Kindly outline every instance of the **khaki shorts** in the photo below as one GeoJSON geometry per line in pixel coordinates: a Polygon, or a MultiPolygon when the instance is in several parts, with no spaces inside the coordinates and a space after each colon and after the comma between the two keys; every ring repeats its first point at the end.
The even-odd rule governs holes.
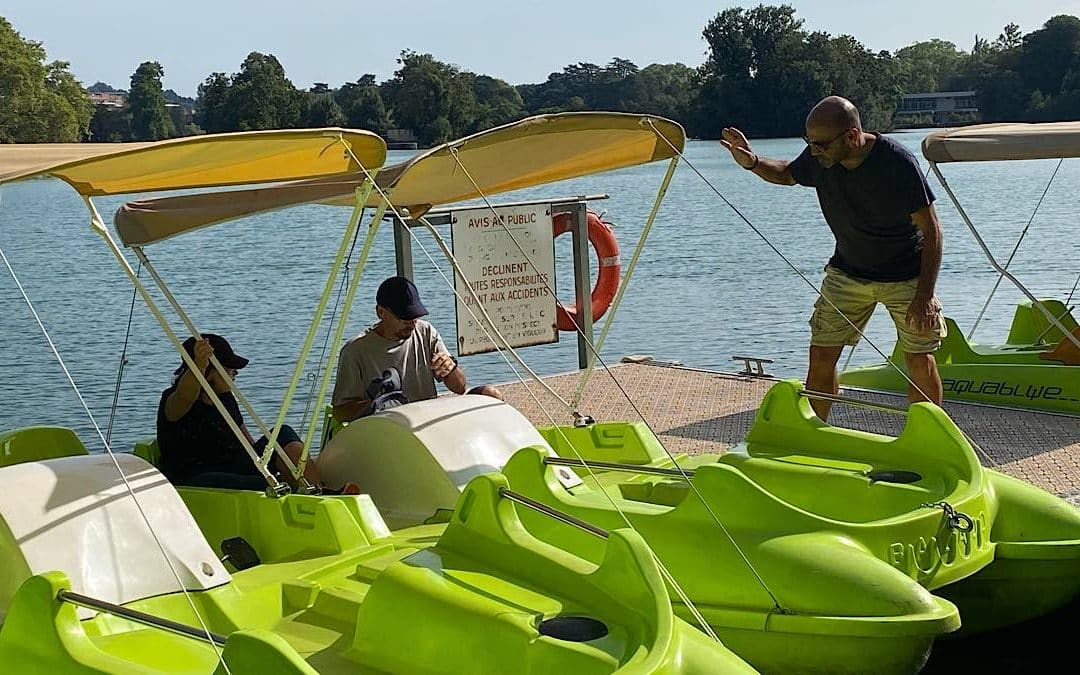
{"type": "Polygon", "coordinates": [[[926,334],[919,334],[906,321],[906,315],[917,288],[917,279],[898,282],[879,282],[856,279],[830,265],[825,268],[826,274],[821,286],[821,294],[814,306],[814,311],[810,320],[811,334],[811,345],[823,347],[851,346],[856,345],[878,303],[885,305],[897,329],[899,345],[904,352],[913,354],[934,352],[947,334],[940,302],[934,297],[936,309],[933,328],[926,334]]]}

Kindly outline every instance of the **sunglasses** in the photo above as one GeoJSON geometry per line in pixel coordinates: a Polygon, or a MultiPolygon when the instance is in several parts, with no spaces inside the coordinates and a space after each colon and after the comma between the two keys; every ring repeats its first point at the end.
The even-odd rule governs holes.
{"type": "Polygon", "coordinates": [[[834,143],[839,139],[847,134],[852,129],[849,128],[827,141],[822,142],[818,141],[814,141],[805,136],[801,137],[804,141],[812,150],[816,150],[820,152],[825,152],[834,143]]]}

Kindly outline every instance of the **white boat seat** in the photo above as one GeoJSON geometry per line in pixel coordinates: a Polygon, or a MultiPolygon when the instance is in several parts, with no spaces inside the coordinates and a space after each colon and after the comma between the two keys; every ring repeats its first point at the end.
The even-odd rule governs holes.
{"type": "MultiPolygon", "coordinates": [[[[365,494],[369,494],[392,529],[421,523],[454,506],[464,485],[477,475],[500,470],[515,452],[526,446],[539,446],[551,452],[550,446],[531,423],[516,409],[502,401],[482,395],[447,396],[406,404],[356,420],[337,432],[318,457],[320,473],[329,486],[338,487],[348,481],[357,483],[365,494]]],[[[573,484],[579,483],[575,474],[570,473],[573,484]]]]}
{"type": "MultiPolygon", "coordinates": [[[[30,576],[51,571],[63,571],[71,581],[73,591],[113,603],[122,604],[149,597],[179,592],[180,588],[148,526],[148,520],[187,590],[204,590],[227,583],[231,577],[204,538],[176,490],[161,473],[141,459],[128,454],[115,455],[146,516],[145,521],[108,455],[86,455],[31,462],[0,468],[0,622],[17,588],[30,576]]],[[[80,618],[93,617],[94,611],[79,607],[80,618]]]]}

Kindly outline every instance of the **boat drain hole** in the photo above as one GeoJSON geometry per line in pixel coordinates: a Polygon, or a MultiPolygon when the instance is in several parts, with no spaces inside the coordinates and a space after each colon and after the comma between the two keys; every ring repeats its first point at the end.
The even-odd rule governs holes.
{"type": "Polygon", "coordinates": [[[881,482],[905,484],[918,482],[923,478],[921,474],[913,471],[899,470],[872,470],[865,475],[873,482],[881,482]]]}
{"type": "Polygon", "coordinates": [[[608,634],[608,629],[604,623],[594,618],[582,616],[557,616],[541,622],[538,627],[540,634],[557,639],[572,642],[585,642],[601,638],[608,634]]]}

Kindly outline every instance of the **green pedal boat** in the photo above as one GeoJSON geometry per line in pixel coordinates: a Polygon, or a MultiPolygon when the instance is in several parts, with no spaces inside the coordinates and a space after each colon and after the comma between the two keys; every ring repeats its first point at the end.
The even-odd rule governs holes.
{"type": "MultiPolygon", "coordinates": [[[[1029,302],[1022,302],[1016,309],[1009,333],[1004,344],[993,346],[970,344],[954,320],[946,318],[948,335],[934,355],[942,378],[944,397],[948,400],[1014,407],[1080,415],[1080,352],[1066,334],[1047,320],[1045,314],[1029,302]]],[[[907,392],[908,384],[900,373],[906,370],[902,351],[896,349],[886,364],[849,369],[840,375],[841,384],[879,391],[907,392]]],[[[1039,303],[1060,321],[1070,334],[1080,337],[1077,321],[1062,301],[1042,298],[1039,303]]]]}
{"type": "Polygon", "coordinates": [[[4,673],[351,673],[571,673],[670,674],[749,673],[754,671],[719,644],[675,617],[655,560],[639,535],[627,530],[612,531],[596,564],[539,541],[526,531],[511,504],[499,495],[507,481],[498,475],[480,476],[465,486],[453,518],[435,534],[428,528],[391,534],[368,498],[295,495],[273,498],[257,492],[172,487],[154,467],[132,455],[88,455],[72,431],[30,427],[0,437],[6,465],[0,468],[0,619],[0,659],[4,673]],[[138,499],[137,505],[117,472],[118,465],[138,499]],[[229,553],[223,565],[215,548],[229,553]]]}
{"type": "MultiPolygon", "coordinates": [[[[897,439],[829,426],[816,418],[796,382],[780,382],[766,395],[747,441],[723,456],[680,457],[690,481],[684,480],[645,425],[606,423],[536,430],[512,407],[485,397],[455,397],[404,405],[351,423],[332,439],[319,457],[325,476],[362,482],[394,529],[449,520],[461,488],[475,475],[500,469],[515,494],[605,530],[625,526],[624,516],[644,537],[724,644],[762,672],[915,672],[925,662],[934,639],[959,628],[961,616],[968,633],[1017,623],[1064,605],[1080,591],[1080,512],[1048,493],[981,466],[971,446],[943,411],[929,403],[913,406],[904,431],[897,439]]],[[[533,508],[517,507],[523,523],[537,537],[596,562],[603,554],[603,540],[575,522],[560,522],[533,508]]],[[[690,617],[690,608],[676,600],[676,613],[690,617]]]]}

